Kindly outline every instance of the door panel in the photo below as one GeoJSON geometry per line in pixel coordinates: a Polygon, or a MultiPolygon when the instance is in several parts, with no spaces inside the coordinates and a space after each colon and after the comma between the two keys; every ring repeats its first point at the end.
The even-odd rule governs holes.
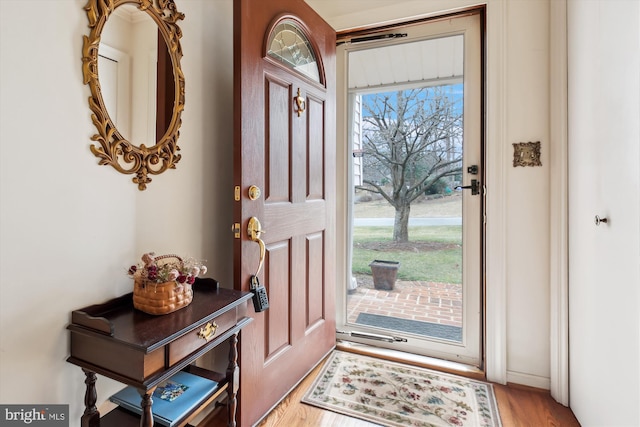
{"type": "Polygon", "coordinates": [[[334,191],[327,191],[335,186],[335,32],[301,0],[282,0],[266,2],[239,0],[234,2],[234,75],[235,110],[234,115],[234,180],[239,189],[239,200],[235,203],[234,216],[242,231],[234,246],[234,287],[248,291],[250,278],[258,270],[260,247],[247,236],[246,229],[249,218],[258,217],[264,231],[260,236],[265,246],[264,266],[258,276],[268,293],[270,308],[254,315],[255,321],[240,334],[240,358],[239,421],[241,426],[252,426],[283,398],[335,345],[335,206],[334,191]],[[318,83],[264,53],[269,30],[283,18],[293,20],[315,48],[318,68],[324,72],[318,83]],[[263,195],[254,200],[248,197],[248,188],[253,185],[260,187],[263,195]]]}
{"type": "Polygon", "coordinates": [[[324,150],[323,137],[323,118],[326,113],[324,109],[324,103],[319,99],[308,96],[308,102],[307,111],[309,119],[308,134],[308,153],[307,160],[309,176],[308,181],[307,200],[321,200],[324,196],[324,188],[323,171],[324,167],[322,154],[324,150]]]}
{"type": "Polygon", "coordinates": [[[265,185],[266,199],[268,203],[290,201],[289,168],[289,135],[291,115],[289,109],[289,100],[292,96],[289,84],[270,76],[266,76],[266,98],[269,103],[268,107],[265,111],[267,127],[269,133],[266,142],[265,156],[269,159],[264,166],[268,168],[265,172],[266,180],[265,185]]]}
{"type": "Polygon", "coordinates": [[[288,241],[276,242],[267,246],[266,271],[266,275],[267,279],[265,285],[268,285],[267,290],[270,300],[270,306],[267,318],[268,324],[266,327],[268,340],[266,346],[265,360],[269,360],[275,354],[291,344],[290,335],[291,315],[288,302],[291,300],[291,290],[288,285],[287,273],[290,269],[290,246],[288,241]]]}
{"type": "Polygon", "coordinates": [[[316,233],[306,236],[307,254],[307,280],[305,305],[307,313],[306,316],[306,326],[307,330],[320,322],[324,319],[325,312],[324,307],[325,304],[323,294],[323,271],[324,238],[323,233],[316,233]]]}

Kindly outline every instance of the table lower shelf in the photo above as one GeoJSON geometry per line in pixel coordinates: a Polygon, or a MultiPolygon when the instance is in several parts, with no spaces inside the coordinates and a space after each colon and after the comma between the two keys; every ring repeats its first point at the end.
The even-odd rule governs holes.
{"type": "MultiPolygon", "coordinates": [[[[226,392],[228,388],[227,378],[222,374],[192,365],[190,365],[183,371],[216,381],[219,385],[214,392],[204,398],[202,402],[192,411],[180,420],[177,420],[173,427],[181,427],[185,426],[203,410],[216,401],[217,401],[221,394],[226,392]]],[[[100,427],[140,427],[141,416],[122,407],[118,406],[100,418],[100,427]]]]}

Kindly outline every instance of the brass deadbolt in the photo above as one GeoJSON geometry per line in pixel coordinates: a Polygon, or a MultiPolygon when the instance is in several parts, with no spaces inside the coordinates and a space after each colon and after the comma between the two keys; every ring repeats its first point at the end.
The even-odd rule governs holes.
{"type": "Polygon", "coordinates": [[[248,191],[248,195],[249,199],[253,201],[258,199],[261,195],[261,191],[260,188],[254,185],[253,185],[249,187],[248,191]]]}

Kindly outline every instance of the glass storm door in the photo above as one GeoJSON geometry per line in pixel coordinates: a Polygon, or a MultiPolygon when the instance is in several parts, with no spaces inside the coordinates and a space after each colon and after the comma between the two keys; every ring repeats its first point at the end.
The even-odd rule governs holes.
{"type": "Polygon", "coordinates": [[[338,104],[345,112],[338,111],[340,134],[346,135],[341,150],[345,204],[344,226],[345,243],[343,288],[338,290],[338,339],[481,366],[482,355],[483,224],[482,91],[480,14],[476,13],[386,31],[348,40],[338,45],[338,104]]]}

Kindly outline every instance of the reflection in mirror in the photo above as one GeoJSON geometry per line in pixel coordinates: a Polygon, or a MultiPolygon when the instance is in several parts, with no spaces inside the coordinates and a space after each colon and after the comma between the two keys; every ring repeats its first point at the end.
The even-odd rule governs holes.
{"type": "Polygon", "coordinates": [[[171,120],[174,110],[174,104],[175,82],[170,53],[166,44],[159,31],[156,38],[158,38],[157,45],[156,92],[156,114],[155,118],[156,132],[156,143],[160,140],[167,130],[171,120]]]}
{"type": "Polygon", "coordinates": [[[149,15],[130,5],[121,5],[113,14],[103,28],[98,54],[98,74],[107,112],[122,136],[126,139],[151,146],[156,144],[155,129],[156,81],[157,27],[149,15]],[[107,47],[116,49],[129,59],[128,63],[122,63],[108,56],[107,47]],[[120,73],[124,79],[106,79],[105,70],[123,68],[120,73]],[[124,97],[116,97],[116,105],[110,105],[106,98],[108,94],[116,94],[120,91],[124,97]],[[129,91],[122,93],[118,85],[125,85],[129,87],[129,91]],[[153,121],[153,133],[149,132],[153,121]]]}
{"type": "Polygon", "coordinates": [[[90,0],[85,8],[89,19],[90,35],[84,37],[83,56],[83,71],[85,83],[90,85],[92,95],[89,100],[93,121],[99,132],[91,138],[99,144],[91,145],[91,150],[100,160],[100,164],[112,166],[121,173],[135,174],[134,181],[142,191],[151,180],[149,175],[158,174],[175,167],[180,158],[177,142],[181,113],[184,106],[184,78],[180,69],[181,49],[179,42],[182,33],[176,23],[185,16],[176,10],[173,0],[114,0],[106,6],[96,6],[96,0],[90,0]]]}
{"type": "Polygon", "coordinates": [[[167,130],[174,107],[172,95],[174,94],[173,75],[168,49],[163,38],[151,16],[129,4],[125,4],[116,9],[103,30],[98,55],[98,73],[107,112],[124,138],[151,146],[155,145],[162,137],[167,130]],[[120,59],[113,57],[113,47],[119,52],[120,59]],[[114,97],[110,102],[106,97],[114,97]],[[126,61],[121,58],[126,55],[126,61]],[[114,75],[108,76],[109,71],[114,75]]]}
{"type": "Polygon", "coordinates": [[[100,78],[103,99],[106,109],[113,123],[117,125],[120,133],[130,140],[131,134],[131,116],[130,112],[131,108],[131,96],[130,85],[131,79],[130,64],[130,56],[124,52],[116,49],[107,44],[101,43],[99,48],[98,67],[100,78]]]}

